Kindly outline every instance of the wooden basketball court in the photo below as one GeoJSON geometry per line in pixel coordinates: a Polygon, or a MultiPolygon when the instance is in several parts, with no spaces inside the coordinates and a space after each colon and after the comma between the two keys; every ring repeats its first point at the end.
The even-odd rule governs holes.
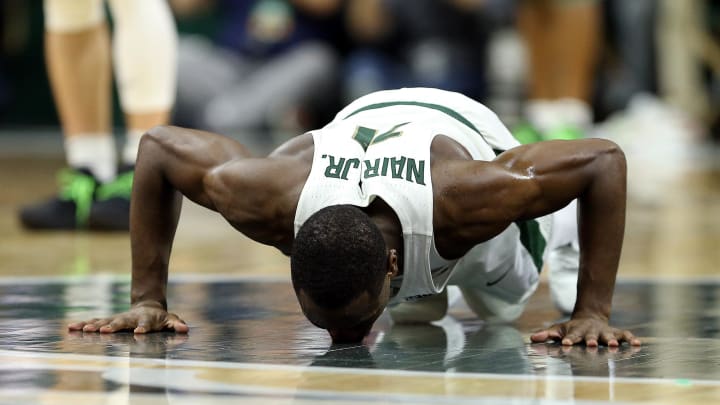
{"type": "Polygon", "coordinates": [[[223,404],[228,403],[302,404],[412,403],[447,404],[693,403],[704,404],[720,403],[720,154],[708,146],[693,147],[680,163],[657,159],[652,165],[628,153],[631,174],[627,233],[613,308],[613,324],[633,330],[645,342],[641,348],[565,348],[555,344],[529,344],[531,331],[559,319],[544,282],[519,321],[510,325],[478,322],[461,303],[452,308],[450,315],[437,324],[421,326],[397,326],[383,315],[363,345],[332,345],[327,334],[308,323],[301,314],[289,282],[289,260],[271,248],[258,245],[237,234],[216,215],[190,203],[185,204],[171,262],[170,308],[191,324],[190,334],[159,333],[142,336],[68,333],[68,321],[107,315],[128,308],[130,255],[127,234],[53,233],[26,232],[17,225],[16,208],[53,192],[55,171],[64,164],[59,153],[43,155],[34,148],[22,148],[22,137],[0,137],[0,386],[0,404],[223,404]]]}

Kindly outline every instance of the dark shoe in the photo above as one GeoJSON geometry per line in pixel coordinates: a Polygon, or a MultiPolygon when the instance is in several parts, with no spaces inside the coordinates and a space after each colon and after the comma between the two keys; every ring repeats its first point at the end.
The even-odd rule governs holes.
{"type": "Polygon", "coordinates": [[[83,229],[87,227],[88,219],[97,183],[96,179],[86,169],[66,169],[61,171],[59,175],[60,191],[58,196],[37,204],[22,207],[20,213],[20,220],[25,228],[38,230],[66,230],[83,229]]]}
{"type": "Polygon", "coordinates": [[[89,216],[89,229],[100,231],[129,231],[129,223],[130,201],[134,171],[132,167],[128,167],[119,173],[116,179],[111,182],[99,185],[96,194],[96,200],[93,204],[89,216]]]}

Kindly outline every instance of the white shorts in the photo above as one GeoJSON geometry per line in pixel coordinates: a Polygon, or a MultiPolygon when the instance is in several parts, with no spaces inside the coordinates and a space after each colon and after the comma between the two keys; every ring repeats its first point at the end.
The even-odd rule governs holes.
{"type": "MultiPolygon", "coordinates": [[[[542,264],[549,254],[563,246],[573,245],[572,253],[577,254],[577,236],[576,203],[573,202],[564,208],[548,216],[536,219],[537,227],[530,230],[522,230],[517,224],[513,224],[496,237],[473,248],[456,263],[448,282],[448,286],[457,286],[469,307],[483,320],[513,321],[521,315],[528,301],[538,286],[542,264]],[[539,230],[533,237],[542,237],[543,248],[540,253],[532,247],[528,248],[528,234],[539,230]]],[[[438,320],[445,315],[447,308],[447,292],[439,295],[422,298],[413,302],[405,302],[389,308],[391,316],[398,322],[428,322],[438,320]]]]}

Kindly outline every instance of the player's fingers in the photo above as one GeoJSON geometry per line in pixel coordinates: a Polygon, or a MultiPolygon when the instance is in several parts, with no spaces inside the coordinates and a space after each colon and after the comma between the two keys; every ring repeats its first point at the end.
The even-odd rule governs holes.
{"type": "Polygon", "coordinates": [[[132,328],[134,323],[132,319],[128,317],[117,317],[107,324],[99,328],[99,332],[104,333],[111,333],[132,328]]]}
{"type": "Polygon", "coordinates": [[[144,315],[140,316],[133,332],[137,334],[143,334],[155,331],[158,331],[162,329],[162,327],[158,321],[156,316],[144,315]]]}
{"type": "Polygon", "coordinates": [[[534,333],[530,336],[531,341],[535,343],[542,343],[552,339],[553,335],[557,335],[557,331],[554,331],[550,329],[546,329],[544,330],[538,331],[534,333]]]}
{"type": "Polygon", "coordinates": [[[599,336],[597,332],[593,331],[592,332],[586,333],[583,338],[585,342],[587,347],[591,347],[595,348],[598,346],[598,342],[599,336]]]}
{"type": "Polygon", "coordinates": [[[86,324],[86,322],[80,321],[81,322],[76,322],[68,324],[68,330],[73,331],[81,331],[86,324]]]}
{"type": "Polygon", "coordinates": [[[72,323],[68,325],[68,329],[72,331],[82,331],[86,324],[91,324],[98,321],[100,319],[98,318],[93,318],[93,319],[86,321],[81,321],[72,323]]]}
{"type": "Polygon", "coordinates": [[[189,328],[185,322],[175,314],[170,313],[172,314],[168,314],[168,319],[165,327],[172,329],[176,332],[181,333],[187,333],[189,330],[189,328]]]}
{"type": "Polygon", "coordinates": [[[549,338],[554,341],[560,341],[564,335],[564,333],[558,328],[553,329],[549,330],[549,338]]]}
{"type": "Polygon", "coordinates": [[[621,332],[620,341],[624,341],[627,342],[633,346],[639,346],[641,345],[641,341],[637,338],[629,331],[626,330],[621,332]]]}
{"type": "Polygon", "coordinates": [[[543,330],[536,332],[530,336],[531,341],[535,343],[541,343],[545,342],[550,339],[549,338],[549,334],[548,330],[543,330]]]}
{"type": "Polygon", "coordinates": [[[605,344],[609,347],[615,347],[619,346],[618,342],[614,334],[610,332],[603,332],[600,336],[600,341],[605,344]]]}
{"type": "Polygon", "coordinates": [[[108,319],[98,319],[96,318],[86,324],[83,328],[83,332],[95,332],[97,331],[103,326],[110,322],[108,319]]]}
{"type": "Polygon", "coordinates": [[[544,329],[538,331],[531,335],[531,341],[537,343],[545,342],[549,340],[558,341],[561,339],[562,335],[561,329],[561,325],[556,324],[544,329]]]}
{"type": "Polygon", "coordinates": [[[574,345],[583,341],[583,335],[575,332],[569,332],[571,333],[566,333],[562,339],[561,343],[565,346],[570,346],[574,345]]]}

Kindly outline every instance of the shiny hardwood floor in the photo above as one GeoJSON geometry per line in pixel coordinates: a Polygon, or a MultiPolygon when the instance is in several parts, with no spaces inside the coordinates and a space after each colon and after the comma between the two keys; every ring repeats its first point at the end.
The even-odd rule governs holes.
{"type": "Polygon", "coordinates": [[[0,400],[0,404],[85,404],[268,403],[272,404],[419,403],[689,403],[720,403],[720,158],[707,147],[693,149],[692,156],[669,169],[661,158],[653,167],[629,154],[630,193],[626,241],[614,303],[613,322],[636,331],[646,342],[641,348],[565,348],[552,344],[528,344],[529,332],[559,318],[543,283],[520,320],[512,325],[492,325],[476,320],[461,303],[440,323],[422,326],[397,326],[383,316],[364,345],[332,345],[325,333],[311,326],[300,313],[288,280],[288,259],[273,250],[248,241],[211,213],[189,203],[185,205],[173,254],[169,305],[192,325],[189,335],[162,333],[144,336],[67,333],[65,326],[69,320],[105,315],[128,307],[129,253],[127,234],[52,233],[25,232],[17,224],[16,207],[53,191],[54,172],[63,163],[57,155],[42,156],[30,150],[4,154],[0,138],[0,400]]]}

